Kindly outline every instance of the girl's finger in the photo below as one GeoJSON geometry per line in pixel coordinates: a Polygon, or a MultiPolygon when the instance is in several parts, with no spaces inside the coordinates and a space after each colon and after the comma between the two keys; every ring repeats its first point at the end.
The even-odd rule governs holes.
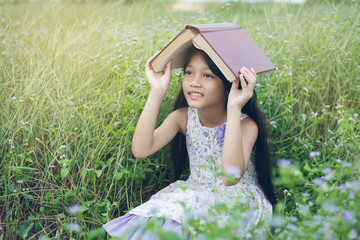
{"type": "Polygon", "coordinates": [[[240,79],[240,83],[243,90],[244,88],[245,87],[247,86],[247,84],[243,75],[244,74],[240,74],[239,79],[240,79]]]}
{"type": "Polygon", "coordinates": [[[173,60],[170,60],[167,64],[165,69],[164,74],[170,75],[171,73],[172,64],[173,60]]]}
{"type": "Polygon", "coordinates": [[[251,72],[252,72],[255,77],[256,75],[256,73],[254,69],[252,68],[251,67],[251,72]]]}
{"type": "Polygon", "coordinates": [[[159,53],[159,51],[156,51],[158,52],[154,52],[156,53],[152,55],[147,61],[145,66],[147,67],[145,68],[152,69],[152,67],[151,67],[150,63],[159,53]]]}
{"type": "Polygon", "coordinates": [[[240,83],[241,82],[237,79],[233,81],[231,88],[235,90],[236,89],[238,89],[238,87],[240,83]]]}
{"type": "Polygon", "coordinates": [[[256,74],[253,70],[253,68],[251,71],[244,67],[239,71],[243,74],[243,75],[247,82],[247,84],[249,84],[254,85],[256,82],[256,74]]]}

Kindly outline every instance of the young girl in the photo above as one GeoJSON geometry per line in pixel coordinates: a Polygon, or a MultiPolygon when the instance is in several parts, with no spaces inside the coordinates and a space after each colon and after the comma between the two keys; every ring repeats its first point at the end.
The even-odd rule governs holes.
{"type": "Polygon", "coordinates": [[[184,66],[184,77],[181,90],[175,104],[174,110],[159,127],[155,129],[156,122],[160,106],[168,89],[171,78],[171,60],[167,65],[164,72],[155,72],[149,64],[156,54],[149,59],[146,64],[146,75],[151,87],[147,101],[137,124],[132,143],[133,154],[138,158],[144,158],[154,153],[173,140],[173,153],[175,172],[175,178],[178,179],[188,156],[190,165],[190,177],[185,181],[178,180],[152,196],[149,201],[133,209],[128,213],[107,223],[103,227],[112,236],[119,237],[129,233],[129,239],[147,239],[156,238],[151,232],[135,227],[151,219],[161,219],[163,230],[172,231],[181,236],[187,236],[183,230],[184,208],[181,202],[196,212],[205,212],[212,205],[219,202],[233,206],[237,196],[249,196],[247,200],[255,211],[245,229],[250,229],[255,226],[261,221],[268,221],[272,214],[272,207],[276,202],[270,175],[270,165],[264,116],[257,106],[254,88],[256,81],[256,74],[253,69],[249,70],[244,67],[239,70],[239,79],[232,83],[228,82],[221,72],[208,56],[201,50],[192,50],[184,66]],[[214,172],[223,173],[214,177],[214,172]],[[240,83],[242,90],[238,89],[240,83]],[[210,167],[201,167],[205,165],[210,167]]]}

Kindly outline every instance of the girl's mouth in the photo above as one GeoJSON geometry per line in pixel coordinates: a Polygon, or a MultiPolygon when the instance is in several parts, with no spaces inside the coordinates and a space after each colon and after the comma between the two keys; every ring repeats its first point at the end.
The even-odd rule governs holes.
{"type": "Polygon", "coordinates": [[[198,92],[189,92],[190,98],[193,99],[198,99],[204,96],[204,95],[198,92]]]}

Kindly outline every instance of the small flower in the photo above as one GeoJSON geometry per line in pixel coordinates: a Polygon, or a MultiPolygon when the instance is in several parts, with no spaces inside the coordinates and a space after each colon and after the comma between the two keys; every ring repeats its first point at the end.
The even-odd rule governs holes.
{"type": "Polygon", "coordinates": [[[318,151],[311,151],[309,154],[310,157],[312,158],[318,156],[320,156],[320,152],[318,151]]]}
{"type": "Polygon", "coordinates": [[[346,222],[350,224],[355,224],[357,223],[357,219],[356,219],[354,211],[350,210],[343,210],[343,217],[345,221],[346,222]]]}
{"type": "Polygon", "coordinates": [[[324,180],[320,178],[316,178],[315,180],[314,178],[314,185],[319,186],[321,186],[326,183],[325,182],[324,180]]]}
{"type": "Polygon", "coordinates": [[[49,165],[48,168],[54,168],[56,166],[54,165],[49,165]]]}
{"type": "Polygon", "coordinates": [[[226,174],[236,178],[240,178],[241,176],[241,169],[237,167],[233,166],[229,165],[231,166],[227,166],[225,170],[225,172],[226,174]]]}
{"type": "Polygon", "coordinates": [[[330,180],[334,178],[334,174],[332,168],[328,167],[327,167],[323,169],[322,168],[322,172],[326,174],[324,178],[326,179],[324,180],[330,180]]]}
{"type": "Polygon", "coordinates": [[[323,210],[324,210],[329,213],[334,213],[338,212],[339,209],[340,208],[335,205],[331,203],[327,202],[325,202],[325,204],[324,202],[322,206],[323,210]]]}
{"type": "Polygon", "coordinates": [[[288,168],[292,166],[292,162],[288,159],[278,159],[277,162],[277,166],[280,167],[284,168],[288,168]]]}
{"type": "Polygon", "coordinates": [[[358,235],[358,234],[355,228],[354,228],[350,230],[347,236],[349,240],[350,239],[357,239],[358,235]]]}
{"type": "Polygon", "coordinates": [[[23,180],[17,180],[17,183],[22,184],[23,184],[23,180]]]}
{"type": "Polygon", "coordinates": [[[339,104],[335,106],[335,110],[336,109],[343,107],[343,106],[339,104]]]}
{"type": "Polygon", "coordinates": [[[66,145],[62,145],[58,148],[61,150],[61,149],[65,149],[66,147],[66,145]]]}
{"type": "Polygon", "coordinates": [[[79,204],[75,204],[73,205],[68,209],[68,213],[71,215],[73,215],[77,213],[77,211],[78,213],[80,209],[80,205],[79,204]]]}
{"type": "Polygon", "coordinates": [[[303,195],[301,196],[305,197],[309,197],[311,195],[309,193],[305,192],[301,194],[303,195]]]}
{"type": "Polygon", "coordinates": [[[307,92],[309,92],[309,90],[308,89],[304,87],[303,89],[307,92]]]}
{"type": "Polygon", "coordinates": [[[74,232],[79,232],[81,231],[81,227],[80,224],[79,224],[76,222],[71,222],[69,225],[69,229],[74,232]]]}
{"type": "Polygon", "coordinates": [[[344,161],[341,166],[344,168],[348,166],[350,164],[346,161],[344,161]]]}

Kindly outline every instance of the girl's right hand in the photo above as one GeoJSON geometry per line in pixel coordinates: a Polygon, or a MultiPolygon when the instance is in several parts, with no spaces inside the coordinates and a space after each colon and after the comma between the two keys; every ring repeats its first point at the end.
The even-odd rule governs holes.
{"type": "Polygon", "coordinates": [[[166,66],[165,71],[159,72],[155,72],[150,63],[157,55],[159,53],[155,53],[152,57],[149,58],[146,64],[145,68],[146,76],[151,88],[151,91],[155,91],[165,96],[166,93],[169,87],[171,79],[171,74],[172,60],[169,61],[166,66]]]}

